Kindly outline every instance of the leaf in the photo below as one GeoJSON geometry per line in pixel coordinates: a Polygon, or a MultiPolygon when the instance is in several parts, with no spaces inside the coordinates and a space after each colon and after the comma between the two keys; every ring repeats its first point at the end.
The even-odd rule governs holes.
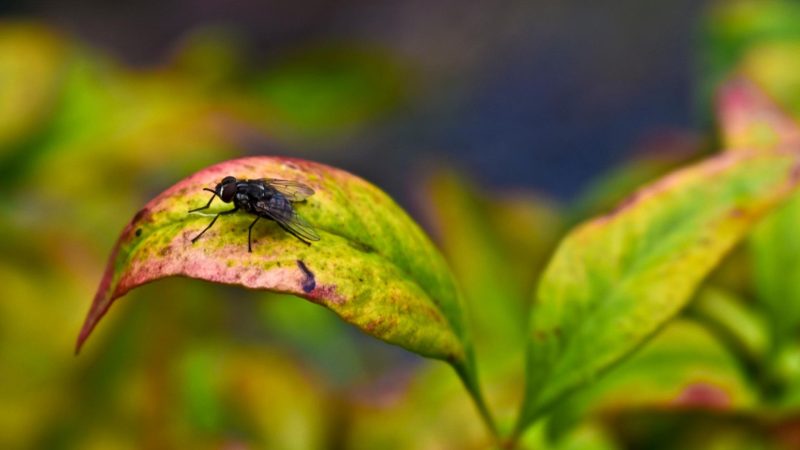
{"type": "Polygon", "coordinates": [[[23,22],[3,21],[0,25],[0,111],[0,155],[8,165],[7,153],[13,150],[22,151],[18,146],[23,144],[45,125],[58,101],[68,50],[64,37],[40,25],[23,22]]]}
{"type": "Polygon", "coordinates": [[[636,150],[632,158],[619,166],[604,174],[590,185],[573,205],[569,220],[570,224],[574,224],[610,209],[626,197],[635,189],[697,158],[700,154],[702,141],[699,137],[689,133],[670,132],[656,134],[644,141],[636,150]]]}
{"type": "MultiPolygon", "coordinates": [[[[771,337],[770,357],[778,357],[782,347],[793,341],[800,326],[800,239],[797,233],[797,225],[800,220],[800,195],[794,195],[787,203],[760,223],[753,234],[750,243],[756,298],[766,313],[771,337]]],[[[747,145],[768,153],[779,146],[792,145],[800,142],[800,127],[794,118],[784,111],[753,83],[745,79],[739,79],[726,84],[721,91],[718,102],[718,109],[721,120],[721,132],[725,141],[734,144],[747,145]]],[[[800,78],[797,78],[796,88],[800,88],[800,78]]]]}
{"type": "Polygon", "coordinates": [[[768,153],[758,151],[727,153],[677,171],[641,189],[611,212],[581,225],[565,238],[544,273],[532,311],[526,395],[517,433],[534,421],[567,394],[583,386],[634,350],[685,305],[700,282],[730,249],[752,228],[756,221],[794,191],[800,177],[800,153],[792,148],[768,153]]]}
{"type": "MultiPolygon", "coordinates": [[[[705,43],[700,61],[702,65],[701,89],[703,102],[711,106],[711,99],[718,86],[735,71],[741,72],[769,89],[770,95],[786,100],[800,100],[800,91],[790,85],[798,76],[797,45],[800,41],[800,5],[793,1],[773,0],[744,0],[732,2],[716,2],[710,10],[705,21],[705,43]]],[[[800,107],[800,103],[794,102],[796,107],[800,107]]]]}
{"type": "Polygon", "coordinates": [[[526,320],[529,307],[529,294],[537,279],[562,230],[562,224],[558,212],[552,203],[530,193],[513,192],[481,192],[464,177],[451,170],[438,170],[428,177],[423,194],[432,224],[444,253],[463,289],[470,336],[474,338],[476,356],[481,363],[478,369],[494,414],[499,424],[512,424],[517,414],[517,401],[522,394],[526,320]]]}
{"type": "Polygon", "coordinates": [[[741,77],[730,80],[722,86],[719,92],[717,104],[717,115],[720,125],[720,132],[724,148],[735,150],[748,149],[758,149],[771,150],[778,146],[800,142],[800,129],[795,121],[749,79],[741,77]]]}
{"type": "Polygon", "coordinates": [[[190,176],[159,195],[142,209],[125,228],[114,250],[77,342],[78,350],[97,323],[115,300],[137,286],[168,276],[183,276],[216,282],[297,295],[329,308],[345,320],[371,335],[425,356],[446,360],[463,369],[467,365],[467,352],[461,319],[458,293],[444,261],[422,231],[387,195],[368,183],[341,170],[308,161],[270,157],[253,157],[223,162],[190,176]],[[194,245],[191,241],[209,222],[214,214],[231,208],[218,202],[207,214],[187,213],[189,209],[204,205],[210,197],[201,189],[213,187],[227,174],[242,178],[274,178],[296,180],[313,187],[316,192],[306,203],[296,204],[297,212],[318,230],[322,240],[308,246],[264,219],[253,230],[253,253],[247,253],[247,228],[254,217],[243,213],[224,216],[194,245]]]}
{"type": "Polygon", "coordinates": [[[370,50],[344,46],[325,46],[296,53],[281,61],[257,79],[253,91],[257,98],[269,108],[270,129],[288,140],[320,141],[340,138],[383,116],[402,102],[404,95],[410,88],[406,71],[391,55],[370,50]]]}
{"type": "Polygon", "coordinates": [[[566,430],[586,416],[607,415],[627,410],[683,410],[690,409],[713,410],[741,410],[754,406],[757,395],[742,373],[738,362],[710,332],[697,323],[689,320],[678,320],[671,323],[633,356],[608,372],[601,380],[562,403],[547,424],[558,432],[566,430]]]}
{"type": "Polygon", "coordinates": [[[523,197],[497,193],[491,195],[480,193],[456,172],[442,170],[429,177],[424,194],[428,204],[428,210],[446,258],[464,290],[466,303],[477,347],[484,347],[496,357],[507,357],[510,345],[519,348],[525,332],[528,296],[547,254],[552,250],[560,225],[553,206],[532,196],[523,197]]]}
{"type": "Polygon", "coordinates": [[[760,314],[731,291],[714,286],[705,286],[700,291],[691,305],[690,312],[708,325],[749,360],[758,363],[762,360],[770,345],[768,327],[760,314]]]}

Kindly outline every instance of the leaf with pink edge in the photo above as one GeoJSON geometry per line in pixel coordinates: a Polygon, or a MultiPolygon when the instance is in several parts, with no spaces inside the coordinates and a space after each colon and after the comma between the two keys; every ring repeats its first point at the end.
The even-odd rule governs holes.
{"type": "Polygon", "coordinates": [[[205,169],[181,181],[155,198],[136,214],[124,230],[114,250],[78,340],[77,350],[115,300],[137,286],[169,276],[182,276],[215,282],[296,295],[329,308],[345,320],[371,335],[424,356],[446,360],[463,369],[467,364],[467,348],[462,328],[459,294],[444,260],[423,232],[391,198],[368,182],[341,170],[309,161],[271,157],[251,157],[224,162],[205,169]],[[252,254],[247,249],[248,227],[255,216],[240,212],[221,217],[204,236],[193,244],[191,238],[198,234],[217,213],[232,208],[219,201],[206,212],[187,213],[190,209],[205,205],[210,195],[202,188],[212,188],[228,174],[241,179],[272,178],[298,181],[313,188],[315,193],[305,201],[294,204],[295,210],[321,235],[321,240],[308,245],[282,230],[275,222],[263,220],[254,227],[252,254]]]}

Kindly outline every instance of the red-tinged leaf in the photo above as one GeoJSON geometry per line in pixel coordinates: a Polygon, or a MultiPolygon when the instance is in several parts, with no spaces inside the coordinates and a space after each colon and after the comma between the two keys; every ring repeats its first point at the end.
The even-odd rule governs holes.
{"type": "Polygon", "coordinates": [[[800,142],[800,128],[795,120],[783,110],[751,81],[745,78],[738,78],[729,81],[720,89],[717,104],[717,114],[724,148],[733,149],[772,149],[778,146],[800,142]]]}
{"type": "Polygon", "coordinates": [[[447,360],[462,368],[466,367],[467,353],[462,332],[458,292],[444,261],[419,227],[385,194],[367,182],[341,170],[308,161],[269,157],[253,157],[224,162],[196,173],[168,189],[146,205],[125,228],[114,250],[77,342],[78,350],[115,300],[137,286],[168,276],[182,276],[258,289],[294,294],[331,309],[345,320],[374,336],[425,356],[447,360]],[[308,245],[282,230],[276,223],[262,219],[253,230],[253,252],[247,250],[247,229],[254,216],[241,212],[221,217],[201,239],[192,244],[191,239],[203,229],[217,213],[232,208],[217,199],[208,214],[187,212],[206,203],[211,195],[202,188],[212,188],[228,174],[240,178],[273,178],[300,181],[316,191],[307,201],[295,204],[296,211],[317,230],[322,240],[308,245]]]}
{"type": "MultiPolygon", "coordinates": [[[[778,358],[784,346],[792,344],[796,339],[796,330],[800,322],[800,284],[797,280],[800,275],[800,242],[797,231],[798,221],[800,217],[800,196],[794,195],[788,203],[761,222],[754,232],[750,241],[756,299],[765,312],[769,325],[770,341],[769,356],[773,359],[778,358]]],[[[786,145],[796,145],[800,140],[800,125],[789,113],[784,111],[752,82],[741,79],[727,83],[721,91],[718,108],[721,116],[721,133],[727,142],[749,146],[768,152],[786,145]]],[[[790,383],[794,380],[790,377],[785,382],[790,383]]]]}
{"type": "Polygon", "coordinates": [[[720,261],[762,218],[794,193],[800,178],[800,151],[793,146],[768,152],[758,150],[725,153],[673,173],[641,189],[610,213],[579,226],[562,241],[541,280],[531,317],[527,392],[517,432],[538,419],[567,395],[580,389],[631,353],[683,307],[706,276],[720,261]]]}

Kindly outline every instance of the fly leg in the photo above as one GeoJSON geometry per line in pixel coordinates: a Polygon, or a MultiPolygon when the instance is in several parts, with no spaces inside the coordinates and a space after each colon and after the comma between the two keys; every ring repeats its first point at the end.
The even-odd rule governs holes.
{"type": "Polygon", "coordinates": [[[252,230],[254,226],[258,221],[261,217],[256,217],[256,218],[250,225],[248,231],[248,252],[252,252],[251,247],[251,236],[252,230]]]}
{"type": "MultiPolygon", "coordinates": [[[[192,238],[191,242],[193,243],[201,237],[207,230],[211,228],[218,218],[219,216],[224,215],[228,215],[233,213],[237,211],[239,207],[236,207],[231,210],[218,213],[207,226],[207,227],[202,230],[198,235],[193,238],[192,238]]],[[[212,199],[213,201],[213,196],[212,199]]]]}
{"type": "Polygon", "coordinates": [[[210,198],[208,202],[205,206],[189,210],[189,214],[190,213],[206,209],[208,209],[216,196],[216,192],[212,190],[208,189],[203,189],[206,190],[211,191],[214,195],[210,198]]]}

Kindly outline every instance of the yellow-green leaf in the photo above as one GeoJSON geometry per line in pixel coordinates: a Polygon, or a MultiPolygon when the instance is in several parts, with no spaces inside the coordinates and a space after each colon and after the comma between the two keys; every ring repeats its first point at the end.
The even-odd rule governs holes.
{"type": "Polygon", "coordinates": [[[641,145],[630,160],[602,175],[590,184],[572,206],[569,219],[571,225],[608,210],[626,197],[635,189],[701,156],[702,140],[694,134],[673,132],[653,136],[641,145]]]}
{"type": "Polygon", "coordinates": [[[720,132],[724,148],[733,150],[754,149],[770,150],[780,145],[800,142],[800,129],[795,121],[751,81],[745,78],[736,78],[725,83],[719,91],[717,109],[717,115],[720,125],[720,132]]]}
{"type": "Polygon", "coordinates": [[[196,173],[163,192],[138,212],[124,230],[113,252],[78,341],[79,348],[113,301],[135,287],[167,276],[183,276],[251,288],[294,294],[329,308],[345,320],[371,335],[425,356],[447,360],[464,369],[468,357],[462,328],[459,294],[443,259],[418,226],[384,193],[366,181],[338,169],[302,160],[266,157],[253,157],[224,162],[196,173]],[[302,203],[295,203],[296,211],[318,230],[321,240],[308,245],[285,232],[274,222],[263,220],[253,228],[253,252],[247,252],[247,229],[255,217],[242,212],[221,217],[202,238],[193,244],[191,240],[220,212],[232,208],[218,201],[207,213],[188,213],[189,209],[204,205],[210,197],[202,188],[212,188],[228,174],[241,179],[274,178],[299,181],[313,188],[316,193],[302,203]]]}
{"type": "MultiPolygon", "coordinates": [[[[797,230],[800,219],[800,195],[794,195],[787,203],[761,222],[754,232],[750,243],[756,298],[765,311],[771,335],[771,356],[776,359],[782,351],[781,347],[793,341],[800,326],[800,241],[797,230]]],[[[739,78],[728,83],[722,89],[718,100],[721,134],[726,143],[748,146],[768,153],[779,146],[792,145],[800,142],[800,127],[795,119],[783,110],[752,82],[739,78]]],[[[800,89],[800,78],[796,78],[795,88],[800,89]]]]}
{"type": "Polygon", "coordinates": [[[560,245],[543,276],[532,313],[526,395],[518,431],[531,423],[567,394],[586,384],[639,346],[686,303],[702,280],[753,226],[757,220],[792,193],[800,179],[800,150],[788,148],[774,152],[748,151],[727,153],[677,171],[641,189],[611,212],[579,226],[560,245]]]}
{"type": "Polygon", "coordinates": [[[8,151],[17,149],[17,145],[42,128],[51,115],[58,98],[63,78],[68,46],[64,44],[64,37],[42,26],[33,23],[4,21],[0,26],[0,156],[5,156],[8,151]]]}
{"type": "Polygon", "coordinates": [[[484,347],[496,356],[505,357],[516,347],[520,349],[527,323],[525,317],[528,307],[528,296],[560,230],[560,222],[553,205],[529,195],[525,197],[498,193],[482,195],[462,177],[452,171],[440,171],[429,178],[425,194],[429,202],[429,211],[445,256],[464,290],[464,295],[477,347],[484,347]]]}
{"type": "Polygon", "coordinates": [[[645,345],[639,352],[613,369],[598,382],[561,405],[548,424],[559,431],[567,429],[586,415],[607,415],[626,410],[684,410],[688,409],[711,410],[742,410],[752,407],[758,396],[743,374],[738,362],[728,351],[707,329],[692,321],[677,319],[645,345]]]}
{"type": "Polygon", "coordinates": [[[731,291],[715,286],[706,286],[700,290],[692,304],[690,310],[691,314],[707,324],[732,346],[750,361],[761,362],[769,347],[770,341],[767,325],[760,314],[731,291]]]}

